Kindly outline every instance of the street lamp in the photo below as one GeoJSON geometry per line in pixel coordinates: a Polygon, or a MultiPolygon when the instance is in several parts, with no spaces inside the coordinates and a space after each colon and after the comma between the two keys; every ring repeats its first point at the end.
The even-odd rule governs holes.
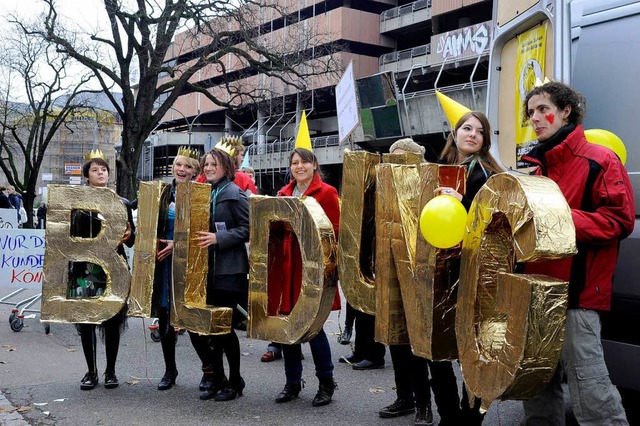
{"type": "Polygon", "coordinates": [[[191,122],[190,122],[184,114],[179,110],[173,107],[168,108],[179,113],[184,119],[187,124],[188,128],[188,145],[189,149],[191,146],[191,142],[192,126],[203,113],[198,110],[198,113],[191,122]]]}

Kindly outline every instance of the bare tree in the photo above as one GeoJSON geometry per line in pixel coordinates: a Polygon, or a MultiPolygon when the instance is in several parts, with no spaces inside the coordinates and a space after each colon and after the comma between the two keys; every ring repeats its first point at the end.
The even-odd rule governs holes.
{"type": "Polygon", "coordinates": [[[290,15],[278,5],[278,1],[258,0],[140,0],[128,2],[120,0],[102,0],[109,26],[106,33],[96,31],[82,39],[59,19],[55,0],[42,0],[47,6],[47,13],[39,28],[25,26],[25,32],[38,35],[91,70],[97,78],[123,121],[122,149],[117,160],[117,192],[128,198],[135,197],[137,166],[144,141],[182,94],[200,92],[218,106],[232,109],[266,99],[305,90],[309,79],[319,75],[337,75],[338,65],[330,51],[327,33],[313,29],[309,23],[301,21],[298,14],[290,15]],[[200,70],[212,73],[212,78],[203,85],[191,79],[200,70]],[[110,95],[108,88],[113,81],[122,95],[122,102],[110,95]],[[276,21],[285,30],[268,27],[267,23],[276,21]],[[140,76],[137,83],[131,78],[135,71],[140,76]],[[168,62],[169,57],[180,59],[168,62]]]}
{"type": "Polygon", "coordinates": [[[32,224],[33,208],[39,172],[48,146],[58,130],[77,109],[86,107],[86,100],[79,102],[80,95],[91,91],[82,90],[93,76],[89,73],[68,75],[70,58],[42,39],[24,34],[16,25],[13,31],[7,31],[1,41],[0,56],[0,73],[4,75],[0,82],[0,167],[9,182],[22,197],[28,216],[27,224],[32,224]]]}

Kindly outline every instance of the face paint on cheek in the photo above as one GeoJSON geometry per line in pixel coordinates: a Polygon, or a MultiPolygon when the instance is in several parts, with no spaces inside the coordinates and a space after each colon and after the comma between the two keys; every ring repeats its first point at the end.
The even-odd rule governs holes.
{"type": "Polygon", "coordinates": [[[551,113],[546,115],[545,114],[545,118],[550,124],[554,124],[555,119],[555,115],[551,113]]]}

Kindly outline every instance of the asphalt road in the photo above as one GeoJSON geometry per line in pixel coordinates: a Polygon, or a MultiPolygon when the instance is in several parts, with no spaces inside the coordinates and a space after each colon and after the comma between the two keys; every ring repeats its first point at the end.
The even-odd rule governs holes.
{"type": "MultiPolygon", "coordinates": [[[[335,367],[335,379],[339,386],[330,405],[317,408],[310,406],[318,385],[309,348],[303,344],[305,386],[298,399],[286,404],[277,404],[273,401],[284,385],[283,360],[262,364],[259,359],[266,348],[267,342],[247,339],[244,332],[239,332],[242,356],[242,373],[247,385],[243,396],[231,402],[200,401],[197,387],[201,377],[200,364],[187,335],[180,335],[177,343],[178,377],[176,387],[160,393],[156,387],[164,371],[160,344],[150,340],[148,327],[150,319],[129,318],[129,327],[122,338],[117,366],[120,388],[110,390],[104,389],[102,376],[100,385],[92,391],[81,391],[79,383],[86,370],[79,337],[73,325],[52,323],[48,336],[38,318],[25,320],[23,330],[17,333],[10,330],[8,319],[11,307],[0,304],[0,390],[10,405],[0,396],[0,424],[13,426],[32,425],[152,425],[174,423],[185,425],[213,424],[220,425],[279,425],[286,424],[325,425],[413,425],[413,415],[390,419],[380,419],[376,413],[395,399],[393,372],[388,353],[386,369],[354,372],[348,365],[336,362],[340,356],[350,354],[349,346],[337,344],[338,324],[344,321],[335,311],[324,326],[331,343],[335,367]],[[21,416],[25,420],[11,420],[21,416]]],[[[517,401],[496,401],[491,405],[483,425],[520,425],[523,419],[522,404],[517,401]]],[[[101,372],[105,366],[104,346],[98,343],[98,366],[101,372]]],[[[2,288],[0,297],[8,292],[2,288]]]]}

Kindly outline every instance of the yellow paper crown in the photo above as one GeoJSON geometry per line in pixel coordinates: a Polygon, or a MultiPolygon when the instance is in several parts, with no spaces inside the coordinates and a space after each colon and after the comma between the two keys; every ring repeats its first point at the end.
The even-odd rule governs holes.
{"type": "Polygon", "coordinates": [[[85,162],[93,159],[97,159],[98,158],[103,160],[106,161],[106,157],[104,153],[100,150],[98,149],[94,149],[96,150],[91,150],[85,157],[85,162]]]}
{"type": "Polygon", "coordinates": [[[540,87],[550,82],[549,78],[545,76],[544,80],[539,79],[541,78],[536,78],[534,85],[534,88],[540,87]]]}
{"type": "Polygon", "coordinates": [[[197,149],[190,149],[189,147],[183,146],[178,148],[177,156],[178,155],[188,157],[194,159],[199,160],[199,153],[197,149]]]}
{"type": "Polygon", "coordinates": [[[243,145],[242,141],[239,137],[231,136],[225,136],[213,147],[219,149],[229,154],[233,158],[235,158],[239,148],[243,145]]]}

